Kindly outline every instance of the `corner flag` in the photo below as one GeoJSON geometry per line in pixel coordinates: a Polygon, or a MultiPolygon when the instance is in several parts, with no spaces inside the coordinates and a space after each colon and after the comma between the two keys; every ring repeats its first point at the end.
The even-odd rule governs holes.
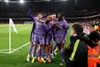
{"type": "Polygon", "coordinates": [[[12,19],[10,17],[9,19],[9,55],[11,52],[11,27],[13,27],[14,32],[16,32],[18,34],[17,30],[14,24],[12,19]]]}
{"type": "Polygon", "coordinates": [[[15,31],[18,35],[18,32],[14,24],[12,19],[10,17],[9,19],[9,26],[13,27],[14,33],[15,31]]]}

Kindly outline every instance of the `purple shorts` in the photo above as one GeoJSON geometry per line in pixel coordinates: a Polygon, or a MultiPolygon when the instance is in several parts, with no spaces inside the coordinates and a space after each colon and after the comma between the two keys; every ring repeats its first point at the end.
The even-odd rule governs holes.
{"type": "Polygon", "coordinates": [[[45,42],[46,40],[46,45],[50,45],[53,44],[53,39],[52,35],[47,35],[46,39],[45,42]]]}
{"type": "Polygon", "coordinates": [[[33,32],[32,37],[32,41],[34,45],[39,45],[37,44],[44,45],[45,45],[45,36],[41,34],[34,34],[33,32]]]}
{"type": "Polygon", "coordinates": [[[61,38],[62,38],[64,34],[56,34],[54,36],[55,37],[55,42],[58,44],[62,41],[63,41],[64,44],[66,40],[61,38]],[[64,40],[64,41],[63,41],[64,40]]]}

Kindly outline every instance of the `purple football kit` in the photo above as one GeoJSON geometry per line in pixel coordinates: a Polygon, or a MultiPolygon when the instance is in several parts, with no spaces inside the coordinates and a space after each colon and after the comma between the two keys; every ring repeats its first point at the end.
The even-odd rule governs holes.
{"type": "Polygon", "coordinates": [[[53,28],[51,24],[52,24],[52,21],[49,21],[48,25],[47,23],[45,27],[46,31],[46,45],[54,44],[53,43],[53,28]]]}
{"type": "Polygon", "coordinates": [[[56,25],[60,28],[55,28],[54,31],[54,38],[56,43],[58,44],[62,41],[64,44],[66,37],[67,31],[69,27],[67,21],[66,20],[63,20],[56,22],[56,25]]]}
{"type": "Polygon", "coordinates": [[[34,31],[33,32],[35,33],[31,35],[33,35],[32,40],[33,44],[37,44],[44,45],[45,43],[45,36],[46,32],[45,29],[43,22],[38,21],[35,17],[34,19],[35,27],[34,26],[34,31]]]}

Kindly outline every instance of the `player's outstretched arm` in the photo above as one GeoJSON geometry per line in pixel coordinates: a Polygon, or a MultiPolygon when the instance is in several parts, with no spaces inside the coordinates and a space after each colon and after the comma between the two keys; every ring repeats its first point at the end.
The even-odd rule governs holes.
{"type": "Polygon", "coordinates": [[[34,20],[34,16],[32,14],[31,8],[29,8],[28,13],[29,17],[33,20],[34,20]]]}

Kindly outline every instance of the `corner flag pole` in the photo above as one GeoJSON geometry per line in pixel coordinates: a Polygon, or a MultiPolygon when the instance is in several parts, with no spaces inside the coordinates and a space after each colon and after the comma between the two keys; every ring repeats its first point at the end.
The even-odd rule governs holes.
{"type": "Polygon", "coordinates": [[[11,53],[11,27],[13,27],[14,33],[15,31],[18,35],[18,32],[16,28],[12,19],[10,17],[9,19],[9,53],[11,53]]]}
{"type": "Polygon", "coordinates": [[[10,24],[10,18],[9,20],[9,55],[11,52],[11,24],[10,26],[11,22],[10,24]]]}

